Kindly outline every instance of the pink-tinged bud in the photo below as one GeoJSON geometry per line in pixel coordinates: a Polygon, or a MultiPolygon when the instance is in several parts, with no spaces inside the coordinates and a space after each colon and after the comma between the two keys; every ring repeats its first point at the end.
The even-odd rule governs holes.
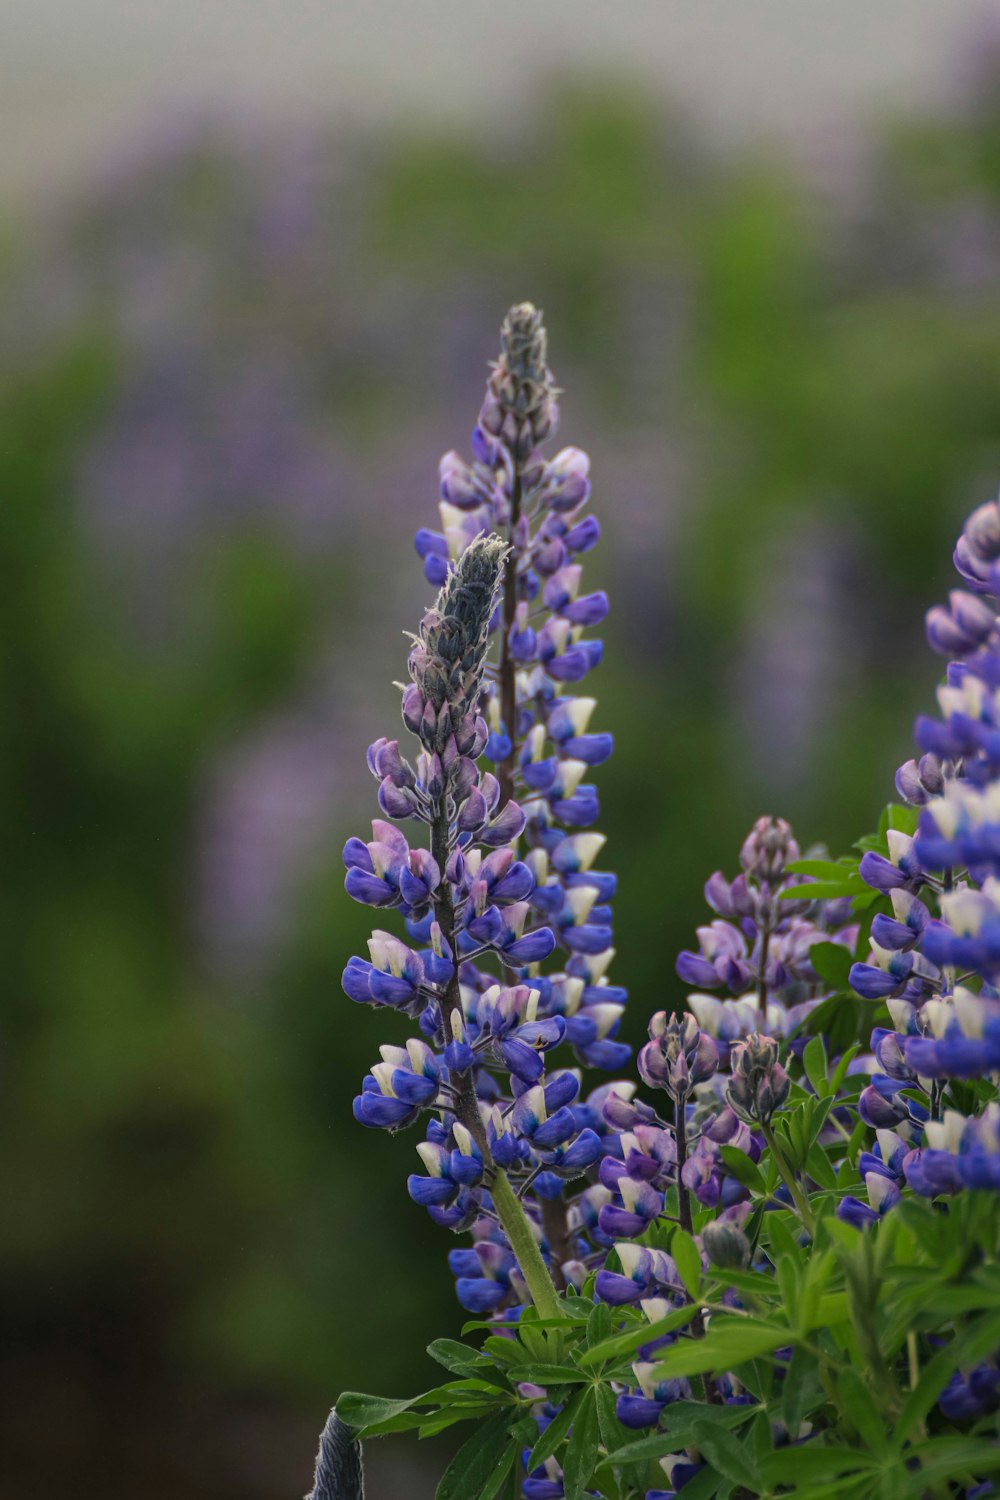
{"type": "Polygon", "coordinates": [[[787,863],[797,860],[800,852],[789,824],[783,819],[764,816],[757,820],[743,844],[740,854],[741,865],[748,878],[758,882],[771,883],[781,878],[787,863]]]}
{"type": "Polygon", "coordinates": [[[637,1059],[638,1070],[649,1087],[663,1088],[679,1101],[686,1097],[693,1085],[712,1075],[718,1065],[719,1053],[714,1040],[699,1029],[696,1018],[689,1013],[679,1017],[675,1014],[668,1018],[665,1012],[657,1012],[651,1019],[649,1025],[650,1042],[640,1050],[637,1059]]]}

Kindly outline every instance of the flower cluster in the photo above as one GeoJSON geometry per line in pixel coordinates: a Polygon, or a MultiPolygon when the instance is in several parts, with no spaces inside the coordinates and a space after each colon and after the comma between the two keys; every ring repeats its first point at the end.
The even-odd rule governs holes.
{"type": "Polygon", "coordinates": [[[869,850],[860,864],[862,878],[887,898],[892,910],[873,917],[869,961],[853,965],[850,982],[862,998],[886,1002],[892,1026],[876,1026],[871,1039],[875,1071],[859,1102],[862,1117],[878,1131],[877,1144],[865,1162],[869,1206],[852,1198],[840,1210],[857,1222],[873,1219],[897,1201],[904,1184],[923,1197],[1000,1184],[1000,1105],[990,1101],[978,1109],[964,1084],[1000,1073],[1000,683],[1000,506],[994,502],[979,507],[968,520],[955,548],[955,564],[969,589],[951,591],[948,605],[932,608],[927,614],[927,636],[934,650],[952,657],[938,695],[940,717],[920,716],[914,730],[922,755],[899,768],[896,789],[916,811],[914,832],[888,831],[888,857],[869,850]]]}
{"type": "Polygon", "coordinates": [[[597,791],[584,777],[612,753],[612,736],[589,729],[596,702],[568,691],[601,661],[602,645],[584,634],[608,613],[603,592],[582,593],[580,556],[597,542],[600,526],[585,510],[589,496],[588,459],[579,449],[565,449],[546,461],[539,447],[556,429],[558,409],[541,314],[527,303],[509,311],[472,441],[472,463],[451,452],[441,461],[441,532],[420,530],[415,540],[428,579],[442,590],[413,643],[402,704],[404,724],[422,746],[412,766],[395,740],[379,739],[368,752],[385,820],[418,820],[431,830],[428,846],[414,848],[392,821],[374,821],[371,841],[351,839],[344,850],[347,891],[369,905],[400,910],[408,941],[377,930],[366,958],[353,958],[343,982],[350,998],[404,1011],[417,1022],[422,1036],[384,1049],[354,1106],[360,1123],[394,1129],[434,1112],[419,1151],[425,1171],[409,1178],[409,1192],[441,1225],[473,1232],[473,1248],[451,1253],[457,1295],[467,1309],[502,1311],[525,1302],[525,1289],[493,1187],[498,1171],[517,1180],[521,1214],[556,1282],[582,1278],[594,1249],[585,1232],[596,1216],[592,1191],[568,1197],[564,1186],[594,1167],[612,1136],[600,1109],[603,1092],[581,1099],[579,1070],[552,1066],[552,1051],[565,1042],[579,1065],[611,1071],[625,1066],[631,1050],[617,1038],[627,992],[611,982],[613,875],[594,868],[605,839],[590,827],[598,815],[597,791]]]}
{"type": "MultiPolygon", "coordinates": [[[[350,998],[405,1013],[413,1024],[404,1045],[386,1045],[354,1104],[360,1123],[394,1130],[430,1115],[408,1192],[440,1225],[472,1236],[448,1257],[461,1306],[500,1325],[479,1354],[450,1342],[434,1356],[468,1378],[409,1404],[453,1403],[466,1416],[498,1405],[492,1438],[506,1441],[501,1475],[522,1468],[525,1500],[594,1493],[616,1458],[615,1428],[664,1428],[628,1460],[655,1459],[672,1489],[647,1488],[645,1500],[666,1500],[689,1483],[738,1474],[741,1492],[769,1495],[794,1480],[798,1455],[777,1450],[807,1444],[818,1475],[850,1465],[874,1500],[865,1450],[829,1440],[835,1432],[874,1448],[881,1474],[889,1426],[899,1425],[899,1472],[926,1474],[953,1454],[914,1408],[933,1368],[938,1422],[974,1423],[1000,1409],[995,1320],[958,1325],[949,1265],[963,1259],[988,1278],[997,1229],[970,1192],[1000,1188],[1000,508],[984,506],[969,522],[955,557],[971,588],[928,616],[931,644],[956,655],[940,693],[941,719],[917,721],[921,756],[900,769],[896,783],[910,807],[887,809],[884,830],[841,861],[802,852],[784,819],[760,817],[742,844],[738,876],[711,875],[704,892],[714,915],[675,963],[687,999],[653,1015],[635,1066],[656,1107],[619,1080],[581,1094],[581,1068],[563,1066],[556,1049],[568,1043],[578,1063],[617,1071],[629,1054],[616,1037],[626,994],[610,983],[612,875],[597,871],[596,794],[582,778],[611,751],[610,736],[588,732],[593,701],[566,694],[601,658],[582,632],[607,612],[603,594],[581,594],[578,554],[597,533],[579,514],[587,499],[586,460],[569,449],[547,464],[538,451],[558,415],[540,316],[528,305],[511,310],[473,439],[472,465],[449,453],[442,465],[442,532],[417,535],[427,575],[441,590],[413,640],[401,713],[420,750],[410,762],[397,740],[378,739],[368,752],[383,817],[345,847],[346,887],[357,900],[402,914],[407,939],[379,930],[343,975],[350,998]],[[929,1321],[879,1316],[885,1253],[909,1235],[901,1296],[946,1294],[929,1321]],[[940,1269],[920,1248],[943,1225],[951,1244],[940,1269]],[[857,997],[879,1009],[866,1055],[864,1007],[842,994],[847,974],[857,997]],[[698,1404],[753,1408],[712,1423],[696,1415],[698,1404]],[[395,824],[406,820],[429,831],[416,848],[395,824]],[[962,1194],[942,1213],[918,1201],[962,1194]],[[523,1417],[508,1431],[510,1390],[523,1417]]],[[[976,1460],[998,1468],[995,1441],[977,1436],[976,1460]]],[[[449,1424],[433,1413],[412,1420],[423,1431],[449,1424]]]]}
{"type": "Polygon", "coordinates": [[[717,870],[705,884],[705,898],[718,918],[697,929],[698,950],[681,952],[676,969],[680,979],[703,990],[726,990],[732,998],[724,1000],[698,992],[688,996],[688,1005],[703,1027],[726,1047],[760,1027],[783,1037],[797,1027],[827,991],[810,960],[810,950],[817,942],[832,941],[850,949],[856,937],[848,901],[814,901],[809,894],[810,876],[794,871],[801,852],[788,823],[779,818],[760,817],[743,843],[740,854],[741,873],[730,882],[717,870]]]}

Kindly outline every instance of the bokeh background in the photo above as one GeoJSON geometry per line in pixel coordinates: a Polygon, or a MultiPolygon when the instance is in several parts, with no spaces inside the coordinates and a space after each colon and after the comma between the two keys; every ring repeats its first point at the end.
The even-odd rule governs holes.
{"type": "MultiPolygon", "coordinates": [[[[808,7],[791,0],[480,6],[188,0],[146,9],[109,0],[7,1],[0,69],[0,786],[5,854],[0,1031],[0,1497],[55,1493],[109,1500],[280,1500],[307,1488],[316,1433],[340,1388],[409,1394],[436,1381],[424,1345],[461,1327],[439,1233],[404,1195],[412,1141],[362,1132],[349,1101],[385,1033],[381,1019],[343,999],[338,975],[368,929],[341,887],[340,845],[374,810],[364,747],[394,721],[404,640],[427,596],[411,534],[435,520],[437,457],[467,442],[502,312],[525,297],[545,307],[563,400],[562,440],[590,448],[604,539],[587,576],[614,596],[598,713],[619,747],[600,777],[609,861],[621,870],[616,972],[633,992],[629,1036],[680,993],[672,958],[702,915],[701,887],[760,811],[779,812],[837,853],[874,821],[937,671],[922,642],[921,611],[949,585],[949,551],[964,512],[994,493],[1000,471],[1000,9],[959,0],[808,7]]],[[[369,1455],[373,1500],[429,1497],[449,1446],[393,1440],[369,1455]]]]}

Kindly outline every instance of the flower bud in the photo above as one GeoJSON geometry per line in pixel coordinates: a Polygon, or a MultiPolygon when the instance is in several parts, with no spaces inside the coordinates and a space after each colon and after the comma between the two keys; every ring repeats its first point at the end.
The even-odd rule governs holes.
{"type": "Polygon", "coordinates": [[[727,1099],[737,1114],[745,1121],[768,1124],[775,1111],[786,1101],[790,1088],[790,1079],[778,1060],[778,1043],[772,1038],[755,1033],[745,1042],[734,1044],[731,1054],[732,1075],[727,1091],[727,1099]]]}
{"type": "Polygon", "coordinates": [[[701,1030],[695,1017],[688,1012],[680,1018],[675,1014],[668,1019],[665,1012],[657,1012],[649,1023],[650,1042],[640,1050],[637,1060],[638,1071],[648,1085],[666,1090],[678,1101],[686,1097],[693,1085],[711,1076],[718,1064],[718,1049],[713,1039],[701,1030]]]}
{"type": "Polygon", "coordinates": [[[749,1240],[737,1224],[720,1218],[707,1224],[702,1231],[701,1238],[704,1249],[713,1265],[723,1269],[744,1269],[750,1264],[751,1248],[749,1240]]]}

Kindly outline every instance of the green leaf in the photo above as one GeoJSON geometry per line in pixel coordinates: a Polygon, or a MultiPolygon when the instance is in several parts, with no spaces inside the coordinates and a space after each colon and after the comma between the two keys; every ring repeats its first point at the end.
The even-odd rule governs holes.
{"type": "Polygon", "coordinates": [[[820,1186],[828,1190],[834,1190],[838,1187],[837,1178],[826,1152],[819,1144],[814,1142],[809,1148],[806,1158],[806,1167],[809,1173],[820,1186]]]}
{"type": "Polygon", "coordinates": [[[940,1480],[946,1481],[962,1475],[978,1481],[1000,1470],[1000,1448],[991,1443],[964,1437],[941,1436],[911,1450],[911,1454],[920,1458],[921,1468],[908,1474],[901,1493],[907,1496],[921,1497],[926,1494],[928,1487],[940,1480]]]}
{"type": "Polygon", "coordinates": [[[599,1429],[601,1441],[609,1455],[613,1454],[627,1442],[626,1430],[618,1420],[616,1413],[616,1398],[609,1385],[603,1383],[595,1387],[599,1429]]]}
{"type": "Polygon", "coordinates": [[[791,901],[840,899],[846,896],[867,895],[870,889],[858,876],[853,877],[849,874],[840,879],[818,880],[805,886],[797,885],[779,893],[778,900],[786,902],[791,901]]]}
{"type": "Polygon", "coordinates": [[[494,1472],[488,1476],[476,1500],[494,1500],[514,1468],[518,1461],[521,1449],[519,1443],[508,1444],[506,1452],[494,1472]]]}
{"type": "Polygon", "coordinates": [[[956,1369],[977,1364],[1000,1346],[1000,1318],[993,1314],[978,1320],[934,1355],[921,1372],[918,1381],[907,1397],[893,1431],[894,1440],[901,1445],[928,1414],[956,1369]]]}
{"type": "Polygon", "coordinates": [[[511,1379],[545,1386],[556,1385],[579,1384],[587,1381],[588,1376],[575,1366],[528,1362],[523,1365],[519,1365],[511,1369],[511,1379]]]}
{"type": "Polygon", "coordinates": [[[690,1306],[678,1310],[653,1323],[644,1321],[631,1330],[617,1335],[587,1350],[578,1357],[580,1366],[587,1369],[609,1360],[619,1360],[630,1355],[647,1343],[685,1326],[694,1316],[696,1309],[690,1306]]]}
{"type": "Polygon", "coordinates": [[[499,1413],[477,1426],[475,1431],[459,1450],[441,1478],[436,1493],[436,1500],[466,1500],[479,1495],[504,1457],[509,1443],[509,1414],[499,1413]]]}
{"type": "Polygon", "coordinates": [[[754,1459],[732,1432],[704,1421],[695,1422],[693,1430],[694,1441],[709,1463],[726,1478],[753,1491],[762,1488],[754,1459]]]}
{"type": "Polygon", "coordinates": [[[717,1492],[723,1481],[711,1466],[706,1465],[683,1485],[684,1495],[684,1500],[710,1500],[717,1492]]]}
{"type": "Polygon", "coordinates": [[[793,1440],[798,1436],[800,1425],[807,1413],[821,1396],[818,1360],[800,1346],[796,1346],[793,1351],[785,1379],[782,1385],[782,1412],[785,1427],[793,1440]]]}
{"type": "Polygon", "coordinates": [[[565,1500],[582,1500],[583,1492],[597,1465],[598,1457],[598,1419],[594,1387],[590,1386],[582,1395],[562,1462],[565,1500]]]}
{"type": "Polygon", "coordinates": [[[820,1443],[777,1449],[760,1463],[761,1474],[766,1484],[795,1483],[817,1479],[842,1477],[863,1470],[871,1470],[879,1467],[879,1459],[864,1450],[843,1446],[824,1446],[820,1443]]]}
{"type": "Polygon", "coordinates": [[[831,1091],[836,1095],[841,1087],[847,1075],[847,1071],[850,1064],[861,1049],[861,1044],[856,1042],[847,1049],[838,1062],[830,1081],[831,1091]]]}
{"type": "Polygon", "coordinates": [[[427,1347],[427,1352],[435,1361],[454,1373],[462,1375],[475,1375],[482,1379],[490,1379],[490,1361],[474,1348],[451,1339],[442,1338],[434,1341],[427,1347]]]}
{"type": "Polygon", "coordinates": [[[555,1453],[570,1427],[586,1391],[578,1390],[540,1434],[531,1452],[527,1467],[529,1471],[539,1466],[555,1453]]]}
{"type": "Polygon", "coordinates": [[[840,944],[824,940],[809,946],[809,962],[820,978],[838,990],[848,990],[848,976],[853,961],[851,951],[840,944]]]}
{"type": "Polygon", "coordinates": [[[856,874],[859,861],[848,855],[844,860],[836,860],[817,858],[803,858],[787,864],[785,868],[792,873],[809,875],[821,880],[837,880],[856,874]]]}
{"type": "Polygon", "coordinates": [[[852,1366],[846,1366],[837,1373],[837,1386],[840,1407],[863,1441],[874,1454],[885,1451],[887,1440],[886,1428],[883,1419],[874,1403],[871,1390],[852,1366]]]}
{"type": "Polygon", "coordinates": [[[366,1430],[366,1436],[387,1435],[417,1427],[419,1438],[424,1438],[435,1435],[458,1423],[487,1416],[496,1411],[495,1406],[455,1406],[419,1417],[415,1421],[411,1418],[399,1418],[394,1421],[406,1425],[397,1425],[393,1423],[377,1424],[366,1430]]]}
{"type": "Polygon", "coordinates": [[[355,1392],[343,1392],[337,1402],[337,1410],[342,1421],[359,1432],[376,1423],[380,1423],[403,1414],[415,1406],[426,1402],[426,1395],[407,1399],[396,1399],[373,1396],[355,1392]]]}
{"type": "Polygon", "coordinates": [[[543,1361],[550,1355],[550,1347],[546,1333],[538,1328],[537,1324],[529,1321],[528,1323],[520,1322],[517,1328],[518,1339],[526,1353],[525,1357],[536,1360],[543,1361]]]}
{"type": "Polygon", "coordinates": [[[715,1317],[707,1335],[702,1339],[685,1339],[657,1352],[655,1359],[662,1379],[726,1370],[793,1341],[789,1327],[756,1320],[715,1317]]]}
{"type": "Polygon", "coordinates": [[[702,1274],[701,1256],[691,1235],[682,1229],[677,1229],[672,1238],[670,1248],[674,1261],[683,1284],[692,1300],[697,1300],[701,1284],[702,1274]]]}
{"type": "Polygon", "coordinates": [[[767,1189],[765,1181],[758,1167],[747,1155],[733,1147],[721,1146],[721,1155],[730,1175],[752,1191],[761,1195],[766,1195],[767,1189]]]}
{"type": "Polygon", "coordinates": [[[486,1339],[483,1346],[484,1352],[488,1353],[495,1361],[507,1366],[514,1366],[524,1361],[526,1357],[524,1349],[513,1340],[495,1335],[486,1339]]]}
{"type": "Polygon", "coordinates": [[[825,1045],[821,1037],[815,1036],[808,1041],[803,1053],[803,1065],[807,1076],[814,1089],[817,1096],[821,1097],[828,1093],[828,1069],[825,1045]]]}
{"type": "Polygon", "coordinates": [[[588,1346],[593,1347],[608,1339],[612,1333],[612,1319],[610,1306],[603,1302],[596,1302],[588,1318],[586,1337],[588,1346]]]}
{"type": "Polygon", "coordinates": [[[896,831],[900,831],[912,836],[916,832],[920,815],[920,809],[914,806],[895,804],[889,804],[887,808],[888,818],[888,827],[896,831]]]}
{"type": "Polygon", "coordinates": [[[686,1446],[692,1440],[694,1427],[698,1423],[709,1421],[713,1427],[735,1428],[744,1425],[757,1414],[753,1407],[708,1406],[690,1401],[679,1401],[669,1404],[661,1420],[663,1425],[657,1433],[626,1443],[614,1453],[615,1462],[622,1465],[662,1457],[686,1446]]]}

